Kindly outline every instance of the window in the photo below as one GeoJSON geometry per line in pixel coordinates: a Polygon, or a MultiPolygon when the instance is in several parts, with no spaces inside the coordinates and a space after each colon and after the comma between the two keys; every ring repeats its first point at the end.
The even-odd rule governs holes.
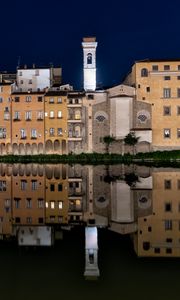
{"type": "Polygon", "coordinates": [[[50,201],[50,208],[53,209],[55,208],[55,201],[50,201]]]}
{"type": "Polygon", "coordinates": [[[63,185],[62,184],[58,184],[58,191],[62,191],[63,189],[63,185]]]}
{"type": "Polygon", "coordinates": [[[177,106],[177,115],[180,115],[180,106],[177,106]]]}
{"type": "Polygon", "coordinates": [[[167,189],[171,189],[171,180],[164,180],[164,188],[167,189]]]}
{"type": "Polygon", "coordinates": [[[30,209],[31,207],[32,209],[32,199],[31,198],[27,198],[26,201],[26,208],[30,209]]]}
{"type": "Polygon", "coordinates": [[[177,76],[177,80],[180,80],[180,76],[177,76]]]}
{"type": "Polygon", "coordinates": [[[92,55],[93,54],[89,53],[87,55],[87,64],[92,64],[92,55]]]}
{"type": "Polygon", "coordinates": [[[44,200],[40,198],[38,200],[38,208],[44,208],[44,200]]]}
{"type": "Polygon", "coordinates": [[[141,71],[141,77],[148,77],[148,70],[145,68],[144,67],[141,71]]]}
{"type": "Polygon", "coordinates": [[[20,129],[20,133],[21,139],[26,139],[26,130],[24,129],[20,129]]]}
{"type": "Polygon", "coordinates": [[[32,184],[32,188],[31,186],[32,190],[37,190],[38,184],[37,180],[32,180],[31,182],[32,184]]]}
{"type": "Polygon", "coordinates": [[[163,108],[164,116],[168,116],[171,115],[171,106],[164,106],[163,108]]]}
{"type": "Polygon", "coordinates": [[[30,79],[29,82],[29,84],[32,84],[32,79],[30,79]]]}
{"type": "Polygon", "coordinates": [[[43,111],[38,111],[37,114],[37,120],[43,120],[43,111]]]}
{"type": "Polygon", "coordinates": [[[4,114],[4,120],[9,120],[10,119],[10,115],[8,111],[5,111],[4,114]]]}
{"type": "Polygon", "coordinates": [[[169,76],[164,76],[164,80],[170,80],[172,78],[169,76]]]}
{"type": "Polygon", "coordinates": [[[166,252],[167,254],[171,254],[172,253],[172,249],[170,248],[166,248],[166,252]]]}
{"type": "Polygon", "coordinates": [[[23,84],[23,80],[20,80],[20,84],[23,84]]]}
{"type": "Polygon", "coordinates": [[[39,76],[39,70],[36,69],[35,72],[35,76],[39,76]]]}
{"type": "Polygon", "coordinates": [[[9,199],[5,199],[4,202],[4,207],[6,208],[10,208],[11,204],[11,200],[9,199]]]}
{"type": "Polygon", "coordinates": [[[54,98],[50,98],[49,101],[49,103],[54,103],[54,98]]]}
{"type": "Polygon", "coordinates": [[[166,242],[168,243],[172,243],[172,238],[166,238],[166,242]]]}
{"type": "Polygon", "coordinates": [[[21,180],[21,190],[26,190],[27,186],[27,181],[25,180],[21,180]]]}
{"type": "Polygon", "coordinates": [[[4,181],[0,180],[0,192],[6,191],[6,181],[4,181]]]}
{"type": "Polygon", "coordinates": [[[32,119],[32,115],[31,111],[26,111],[25,114],[25,119],[26,121],[30,121],[32,119]]]}
{"type": "Polygon", "coordinates": [[[40,224],[44,222],[44,220],[41,216],[39,219],[38,217],[38,223],[40,224]]]}
{"type": "Polygon", "coordinates": [[[31,129],[31,137],[32,139],[36,139],[37,137],[37,130],[35,129],[31,129]]]}
{"type": "Polygon", "coordinates": [[[169,129],[164,129],[164,138],[171,138],[171,130],[169,129]]]}
{"type": "Polygon", "coordinates": [[[62,134],[62,128],[58,128],[57,131],[58,136],[61,136],[62,134]]]}
{"type": "Polygon", "coordinates": [[[172,220],[166,220],[163,222],[165,222],[164,226],[165,224],[165,230],[172,230],[172,220]]]}
{"type": "Polygon", "coordinates": [[[79,104],[79,99],[76,98],[75,100],[75,104],[79,104]]]}
{"type": "Polygon", "coordinates": [[[19,102],[20,101],[20,97],[15,97],[14,100],[15,102],[19,102]]]}
{"type": "Polygon", "coordinates": [[[42,96],[38,96],[38,102],[43,102],[43,97],[42,96]]]}
{"type": "Polygon", "coordinates": [[[163,97],[166,98],[171,98],[171,89],[169,88],[164,88],[163,91],[163,97]]]}
{"type": "Polygon", "coordinates": [[[146,87],[146,91],[149,92],[150,92],[150,87],[146,87]]]}
{"type": "Polygon", "coordinates": [[[58,201],[58,209],[62,209],[63,207],[63,202],[62,201],[58,201]]]}
{"type": "Polygon", "coordinates": [[[0,91],[2,94],[3,90],[3,87],[0,87],[0,91]]]}
{"type": "Polygon", "coordinates": [[[18,209],[20,208],[20,198],[14,198],[15,204],[15,208],[18,209]]]}
{"type": "Polygon", "coordinates": [[[2,139],[6,138],[6,128],[0,127],[0,139],[2,139]]]}
{"type": "Polygon", "coordinates": [[[50,184],[50,191],[55,191],[55,185],[54,184],[50,184]]]}
{"type": "Polygon", "coordinates": [[[22,71],[20,71],[19,74],[19,76],[22,76],[22,71]]]}
{"type": "Polygon", "coordinates": [[[75,111],[75,118],[76,120],[80,120],[81,118],[81,114],[79,110],[75,111]]]}
{"type": "Polygon", "coordinates": [[[172,205],[169,201],[169,203],[165,203],[165,212],[171,212],[172,210],[172,205]]]}
{"type": "Polygon", "coordinates": [[[32,99],[31,96],[26,96],[26,102],[31,102],[32,99]]]}
{"type": "Polygon", "coordinates": [[[62,111],[58,111],[58,118],[62,118],[62,111]]]}
{"type": "Polygon", "coordinates": [[[20,120],[20,112],[19,111],[15,111],[14,116],[14,120],[20,120]]]}
{"type": "Polygon", "coordinates": [[[160,248],[155,247],[154,249],[154,253],[158,253],[156,254],[160,253],[160,248]]]}
{"type": "Polygon", "coordinates": [[[58,98],[57,101],[57,103],[62,103],[62,98],[58,98]]]}
{"type": "Polygon", "coordinates": [[[54,111],[50,111],[50,115],[49,116],[50,118],[54,118],[54,111]]]}
{"type": "Polygon", "coordinates": [[[15,223],[20,223],[21,222],[21,218],[20,217],[16,217],[15,219],[15,223]]]}
{"type": "Polygon", "coordinates": [[[178,65],[178,70],[180,70],[180,65],[178,65]]]}
{"type": "Polygon", "coordinates": [[[27,223],[30,224],[32,223],[32,217],[27,217],[26,220],[27,223]]]}
{"type": "Polygon", "coordinates": [[[152,65],[152,71],[158,71],[158,65],[152,65]]]}
{"type": "Polygon", "coordinates": [[[180,98],[180,88],[177,88],[177,97],[180,98]]]}
{"type": "Polygon", "coordinates": [[[180,128],[177,128],[177,138],[180,138],[180,128]]]}
{"type": "Polygon", "coordinates": [[[3,97],[0,97],[0,103],[4,102],[3,101],[3,97]]]}
{"type": "Polygon", "coordinates": [[[55,130],[54,128],[50,128],[49,130],[50,136],[54,136],[55,130]]]}
{"type": "Polygon", "coordinates": [[[170,65],[164,65],[164,69],[165,71],[170,70],[170,65]]]}

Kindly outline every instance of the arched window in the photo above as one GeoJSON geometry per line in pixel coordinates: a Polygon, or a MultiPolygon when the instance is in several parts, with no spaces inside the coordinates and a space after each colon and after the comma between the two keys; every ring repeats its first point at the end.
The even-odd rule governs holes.
{"type": "Polygon", "coordinates": [[[89,53],[87,55],[87,64],[92,64],[92,55],[93,54],[89,53]]]}
{"type": "Polygon", "coordinates": [[[144,69],[141,69],[141,77],[148,77],[148,70],[146,68],[142,68],[144,69]]]}

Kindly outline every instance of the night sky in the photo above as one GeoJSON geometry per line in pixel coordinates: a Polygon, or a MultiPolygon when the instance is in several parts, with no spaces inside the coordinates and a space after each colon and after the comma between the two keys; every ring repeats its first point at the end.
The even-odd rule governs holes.
{"type": "Polygon", "coordinates": [[[54,65],[61,65],[63,69],[63,83],[70,83],[76,88],[83,88],[82,51],[81,44],[83,36],[96,36],[98,41],[97,56],[97,84],[99,87],[119,84],[124,76],[129,70],[134,61],[147,58],[180,58],[180,2],[177,0],[168,2],[161,0],[142,1],[118,0],[103,1],[95,0],[84,1],[80,0],[52,0],[48,1],[42,0],[32,0],[26,1],[18,0],[2,1],[0,6],[1,18],[0,51],[1,55],[0,62],[0,70],[15,71],[20,56],[20,64],[26,64],[30,66],[34,63],[39,66],[43,66],[53,62],[54,65]]]}

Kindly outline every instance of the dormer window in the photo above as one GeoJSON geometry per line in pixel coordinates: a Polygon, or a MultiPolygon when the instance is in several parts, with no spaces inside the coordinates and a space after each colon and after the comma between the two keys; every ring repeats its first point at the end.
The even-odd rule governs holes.
{"type": "Polygon", "coordinates": [[[87,55],[87,64],[92,64],[92,55],[93,54],[89,53],[87,55]]]}

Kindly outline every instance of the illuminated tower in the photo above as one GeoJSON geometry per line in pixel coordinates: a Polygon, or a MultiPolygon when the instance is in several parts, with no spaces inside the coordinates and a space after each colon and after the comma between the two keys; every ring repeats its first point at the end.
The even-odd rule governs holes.
{"type": "Polygon", "coordinates": [[[97,45],[96,38],[94,37],[85,37],[87,38],[83,38],[82,46],[83,48],[83,61],[84,79],[84,90],[88,91],[88,90],[92,91],[96,90],[96,49],[97,45]]]}

